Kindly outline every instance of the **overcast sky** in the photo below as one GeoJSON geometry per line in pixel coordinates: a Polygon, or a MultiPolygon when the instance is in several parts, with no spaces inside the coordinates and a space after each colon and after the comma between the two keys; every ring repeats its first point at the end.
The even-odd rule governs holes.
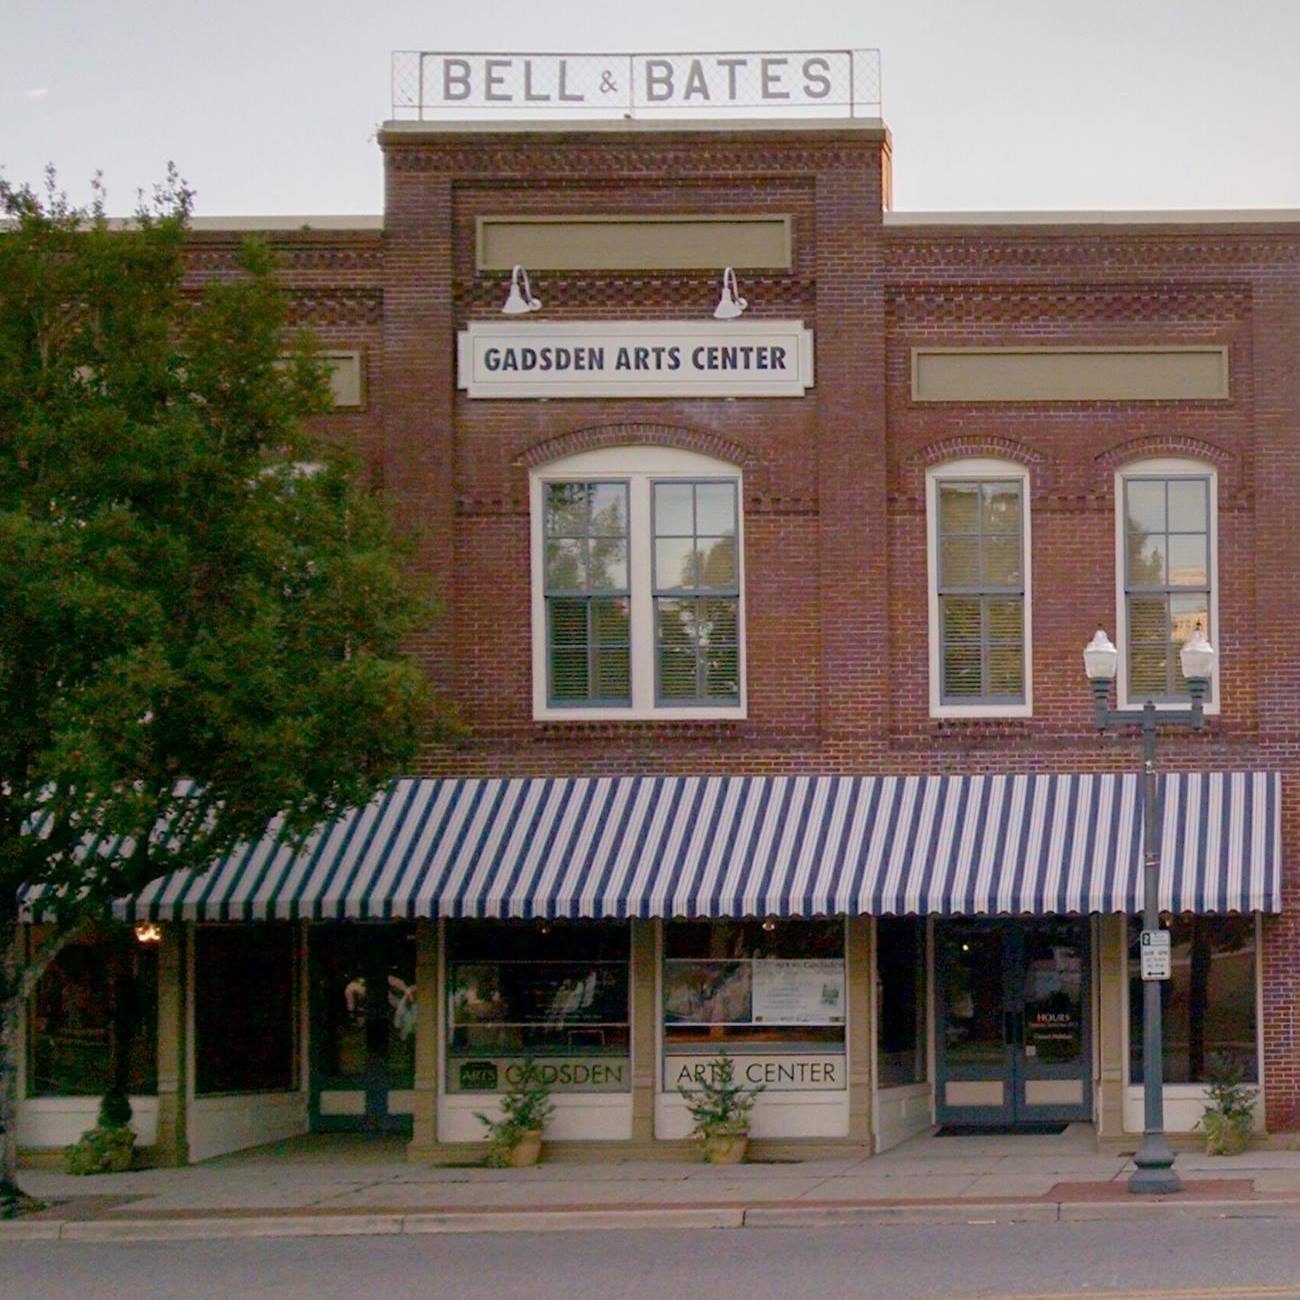
{"type": "Polygon", "coordinates": [[[196,191],[199,215],[379,212],[383,191],[374,128],[390,115],[389,56],[391,49],[560,51],[757,50],[870,47],[883,52],[883,116],[893,132],[896,210],[1300,207],[1300,0],[834,0],[463,0],[208,0],[0,0],[0,164],[11,181],[35,180],[49,161],[78,201],[95,169],[104,171],[113,212],[129,211],[137,188],[152,185],[172,158],[196,191]]]}

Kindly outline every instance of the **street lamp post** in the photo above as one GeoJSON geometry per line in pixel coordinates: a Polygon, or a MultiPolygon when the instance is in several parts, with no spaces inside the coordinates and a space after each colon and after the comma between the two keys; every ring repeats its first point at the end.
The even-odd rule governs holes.
{"type": "MultiPolygon", "coordinates": [[[[1110,685],[1117,673],[1118,651],[1100,627],[1084,651],[1085,668],[1093,686],[1098,731],[1134,725],[1141,726],[1144,791],[1143,851],[1143,927],[1146,932],[1159,929],[1159,851],[1161,831],[1157,805],[1156,744],[1157,724],[1202,729],[1204,725],[1203,705],[1216,655],[1199,627],[1181,648],[1180,659],[1191,702],[1189,709],[1157,709],[1150,700],[1140,709],[1111,709],[1109,702],[1110,685]]],[[[1163,1050],[1161,982],[1144,978],[1143,1057],[1144,1103],[1144,1134],[1134,1158],[1136,1168],[1129,1181],[1129,1191],[1138,1194],[1167,1194],[1180,1190],[1181,1182],[1173,1167],[1175,1157],[1163,1129],[1163,1050]]]]}

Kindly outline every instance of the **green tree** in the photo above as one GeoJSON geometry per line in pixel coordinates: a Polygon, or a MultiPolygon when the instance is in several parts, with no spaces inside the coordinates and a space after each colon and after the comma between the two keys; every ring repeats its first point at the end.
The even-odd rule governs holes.
{"type": "Polygon", "coordinates": [[[256,242],[245,247],[240,275],[215,277],[197,293],[182,284],[191,195],[173,172],[125,227],[106,221],[101,190],[89,210],[71,207],[49,176],[45,190],[0,183],[0,383],[0,1041],[0,1214],[15,1204],[17,1017],[44,969],[72,935],[154,878],[180,868],[202,869],[237,840],[259,835],[277,813],[295,835],[372,793],[411,761],[432,720],[422,673],[400,650],[405,636],[430,614],[428,603],[413,588],[381,502],[362,486],[354,458],[302,424],[328,407],[326,375],[304,338],[290,339],[270,251],[256,242]],[[34,888],[50,925],[38,952],[18,951],[19,890],[34,888]]]}

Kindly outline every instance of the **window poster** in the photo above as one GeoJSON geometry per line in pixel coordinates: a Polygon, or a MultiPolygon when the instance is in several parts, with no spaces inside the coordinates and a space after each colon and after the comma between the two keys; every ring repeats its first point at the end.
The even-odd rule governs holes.
{"type": "Polygon", "coordinates": [[[803,1025],[842,1025],[845,1021],[844,965],[842,961],[827,959],[765,959],[753,963],[752,1014],[754,1024],[803,1025]]]}

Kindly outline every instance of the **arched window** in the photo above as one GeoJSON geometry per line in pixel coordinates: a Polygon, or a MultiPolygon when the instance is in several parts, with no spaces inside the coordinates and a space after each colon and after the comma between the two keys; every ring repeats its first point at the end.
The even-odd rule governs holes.
{"type": "Polygon", "coordinates": [[[1008,717],[1032,714],[1028,472],[1022,464],[999,460],[967,459],[933,467],[927,473],[927,506],[930,656],[930,711],[932,716],[1008,717]]]}
{"type": "Polygon", "coordinates": [[[693,452],[658,446],[626,446],[578,453],[536,468],[531,475],[534,716],[540,719],[619,717],[736,718],[744,713],[744,675],[741,476],[736,466],[693,452]]]}
{"type": "MultiPolygon", "coordinates": [[[[1217,476],[1212,466],[1196,460],[1164,458],[1130,462],[1116,472],[1117,622],[1121,653],[1118,686],[1120,706],[1140,705],[1150,700],[1158,704],[1179,705],[1189,697],[1179,660],[1180,647],[1198,626],[1216,647],[1218,643],[1216,586],[1217,476]]],[[[1211,682],[1206,708],[1217,712],[1217,683],[1211,682]]]]}

